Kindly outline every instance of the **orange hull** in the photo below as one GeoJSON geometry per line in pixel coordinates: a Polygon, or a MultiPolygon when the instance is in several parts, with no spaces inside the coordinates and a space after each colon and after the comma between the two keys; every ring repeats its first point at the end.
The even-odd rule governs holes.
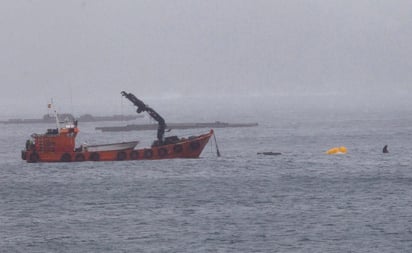
{"type": "Polygon", "coordinates": [[[198,158],[206,145],[213,134],[213,130],[210,130],[210,132],[205,134],[176,142],[176,143],[148,148],[140,149],[113,150],[92,152],[86,151],[63,150],[45,151],[38,151],[30,149],[22,151],[22,159],[30,163],[41,162],[70,162],[93,161],[113,161],[136,160],[155,160],[162,159],[185,158],[198,158]]]}

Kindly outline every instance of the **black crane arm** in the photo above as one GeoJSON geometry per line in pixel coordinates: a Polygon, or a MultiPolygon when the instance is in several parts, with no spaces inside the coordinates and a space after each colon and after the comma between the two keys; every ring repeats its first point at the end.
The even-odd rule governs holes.
{"type": "Polygon", "coordinates": [[[138,106],[137,113],[141,113],[142,111],[146,111],[147,106],[142,102],[144,101],[139,100],[134,94],[125,92],[126,91],[122,91],[121,94],[131,101],[137,108],[138,106]]]}
{"type": "Polygon", "coordinates": [[[160,144],[164,143],[163,142],[163,138],[165,130],[167,126],[164,119],[154,110],[150,107],[146,105],[132,93],[128,93],[122,90],[121,94],[131,101],[137,108],[137,113],[142,113],[140,112],[146,111],[154,120],[158,122],[158,130],[157,135],[159,143],[160,144]]]}

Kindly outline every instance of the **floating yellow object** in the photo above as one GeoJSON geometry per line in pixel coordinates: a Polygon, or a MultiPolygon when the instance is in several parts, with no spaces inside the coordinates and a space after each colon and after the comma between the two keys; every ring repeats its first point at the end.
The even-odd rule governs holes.
{"type": "Polygon", "coordinates": [[[346,147],[342,146],[340,147],[336,147],[332,148],[327,151],[326,150],[326,154],[346,154],[347,152],[347,151],[346,147]]]}

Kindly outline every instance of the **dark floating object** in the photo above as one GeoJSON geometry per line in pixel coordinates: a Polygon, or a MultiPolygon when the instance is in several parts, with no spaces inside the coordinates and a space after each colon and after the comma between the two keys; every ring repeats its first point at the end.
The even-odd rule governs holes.
{"type": "Polygon", "coordinates": [[[389,153],[388,149],[388,145],[385,145],[383,149],[383,153],[389,153]]]}
{"type": "Polygon", "coordinates": [[[281,153],[279,152],[259,152],[256,154],[261,155],[281,155],[281,153]]]}

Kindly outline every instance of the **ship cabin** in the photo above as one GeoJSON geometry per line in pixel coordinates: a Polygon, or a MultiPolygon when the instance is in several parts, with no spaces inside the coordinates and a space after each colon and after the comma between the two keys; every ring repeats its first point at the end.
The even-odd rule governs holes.
{"type": "Polygon", "coordinates": [[[40,153],[54,152],[58,153],[63,152],[73,152],[75,149],[75,139],[79,130],[77,127],[77,122],[75,121],[74,123],[66,124],[65,127],[58,128],[52,129],[47,129],[46,133],[42,134],[35,134],[37,133],[31,135],[32,139],[26,142],[26,150],[35,150],[40,153]]]}

